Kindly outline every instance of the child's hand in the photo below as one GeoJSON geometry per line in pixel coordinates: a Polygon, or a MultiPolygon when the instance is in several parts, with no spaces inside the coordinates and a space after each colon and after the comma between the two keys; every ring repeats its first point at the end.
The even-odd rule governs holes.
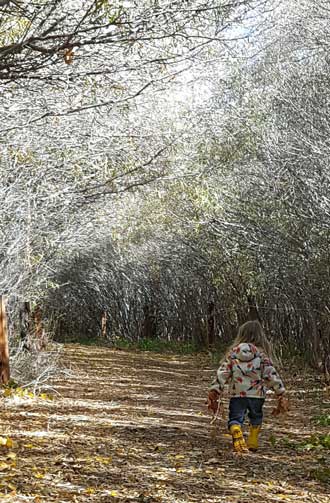
{"type": "Polygon", "coordinates": [[[290,410],[290,406],[288,398],[287,398],[283,395],[282,395],[278,397],[278,403],[276,408],[272,411],[272,415],[276,417],[281,414],[285,414],[290,410]]]}
{"type": "Polygon", "coordinates": [[[210,390],[208,393],[208,398],[206,404],[207,402],[207,407],[209,411],[213,412],[214,416],[217,413],[219,404],[220,393],[215,390],[210,390]]]}

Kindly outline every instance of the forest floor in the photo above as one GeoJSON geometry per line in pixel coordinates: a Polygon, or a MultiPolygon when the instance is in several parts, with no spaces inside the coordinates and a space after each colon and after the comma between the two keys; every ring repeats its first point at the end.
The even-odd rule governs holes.
{"type": "Polygon", "coordinates": [[[237,458],[232,452],[224,418],[212,426],[204,404],[208,386],[216,370],[206,356],[183,356],[113,350],[108,348],[67,345],[63,352],[64,365],[70,372],[54,382],[54,399],[15,395],[1,398],[1,441],[0,476],[0,501],[41,503],[45,502],[71,502],[204,503],[330,502],[329,467],[329,451],[316,440],[329,433],[329,426],[320,426],[313,420],[317,416],[330,413],[330,399],[325,396],[318,376],[309,371],[283,370],[293,407],[288,417],[274,419],[271,414],[275,399],[267,399],[260,451],[237,458]]]}

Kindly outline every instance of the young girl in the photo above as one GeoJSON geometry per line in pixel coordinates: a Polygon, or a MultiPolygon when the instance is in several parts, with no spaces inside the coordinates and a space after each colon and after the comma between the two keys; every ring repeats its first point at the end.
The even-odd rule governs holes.
{"type": "Polygon", "coordinates": [[[222,362],[217,372],[217,377],[209,390],[208,403],[208,409],[216,413],[220,396],[224,388],[225,384],[229,384],[230,397],[228,427],[233,439],[233,447],[235,452],[257,451],[258,447],[258,436],[261,428],[263,416],[263,407],[267,388],[273,389],[279,400],[278,410],[287,410],[288,404],[284,397],[285,389],[282,381],[273,365],[270,357],[272,352],[270,344],[265,336],[259,321],[248,321],[240,327],[236,338],[231,349],[222,362]],[[248,413],[250,429],[246,445],[242,431],[242,427],[246,413],[248,413]]]}

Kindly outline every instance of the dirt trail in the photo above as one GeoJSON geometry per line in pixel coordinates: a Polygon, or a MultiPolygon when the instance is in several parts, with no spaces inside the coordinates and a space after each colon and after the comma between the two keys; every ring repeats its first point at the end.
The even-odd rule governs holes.
{"type": "Polygon", "coordinates": [[[310,419],[329,410],[329,404],[322,395],[321,384],[313,374],[291,375],[287,382],[292,398],[292,411],[287,419],[274,419],[269,415],[275,401],[268,399],[260,451],[256,454],[240,458],[233,457],[224,419],[218,422],[217,431],[210,426],[210,418],[205,412],[204,402],[207,388],[215,372],[204,358],[193,356],[188,357],[137,353],[71,345],[64,349],[65,365],[71,369],[71,375],[56,381],[53,386],[59,394],[54,400],[2,398],[1,435],[11,437],[15,443],[8,458],[8,450],[2,446],[0,468],[0,501],[41,503],[45,502],[106,502],[175,503],[204,502],[249,503],[293,501],[310,502],[330,502],[330,488],[326,480],[321,482],[329,464],[329,450],[309,451],[297,450],[297,445],[314,433],[326,433],[330,428],[316,426],[310,419]]]}

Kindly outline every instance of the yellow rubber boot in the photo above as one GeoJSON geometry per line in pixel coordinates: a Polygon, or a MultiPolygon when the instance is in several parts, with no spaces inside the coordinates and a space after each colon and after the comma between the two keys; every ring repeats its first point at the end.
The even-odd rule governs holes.
{"type": "Polygon", "coordinates": [[[245,442],[242,431],[240,426],[236,424],[230,426],[230,432],[232,436],[233,440],[233,448],[234,452],[240,453],[244,453],[248,452],[248,449],[245,442]]]}
{"type": "Polygon", "coordinates": [[[248,450],[256,452],[258,448],[258,437],[261,429],[261,425],[256,426],[252,426],[251,424],[249,434],[247,441],[248,450]]]}

